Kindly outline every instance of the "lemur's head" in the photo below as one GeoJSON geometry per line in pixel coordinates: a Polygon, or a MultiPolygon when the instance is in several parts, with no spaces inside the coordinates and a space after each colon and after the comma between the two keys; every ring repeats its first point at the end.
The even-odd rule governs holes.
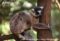
{"type": "Polygon", "coordinates": [[[32,9],[32,11],[36,14],[32,14],[37,17],[43,14],[42,13],[42,12],[44,8],[44,6],[39,6],[32,9]]]}

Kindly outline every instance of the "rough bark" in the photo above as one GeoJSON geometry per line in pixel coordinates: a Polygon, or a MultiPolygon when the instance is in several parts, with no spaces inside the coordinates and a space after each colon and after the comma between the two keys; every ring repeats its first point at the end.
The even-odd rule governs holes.
{"type": "MultiPolygon", "coordinates": [[[[51,0],[39,0],[37,2],[38,3],[38,6],[44,6],[44,9],[42,14],[43,14],[42,18],[39,18],[40,21],[40,23],[45,23],[48,26],[52,25],[50,24],[51,22],[50,21],[51,19],[50,19],[51,17],[50,17],[50,11],[51,11],[51,0]]],[[[39,40],[38,41],[40,41],[40,40],[42,41],[46,41],[47,40],[47,41],[52,41],[50,39],[52,39],[52,32],[51,32],[51,29],[39,29],[37,32],[38,32],[38,38],[39,40]],[[41,40],[42,38],[43,40],[41,40]],[[44,40],[45,38],[46,40],[44,40]],[[49,39],[49,40],[48,39],[49,39]]]]}

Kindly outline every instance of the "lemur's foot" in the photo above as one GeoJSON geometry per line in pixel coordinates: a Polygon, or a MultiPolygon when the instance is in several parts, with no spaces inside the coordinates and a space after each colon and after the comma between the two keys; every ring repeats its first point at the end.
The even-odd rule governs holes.
{"type": "Polygon", "coordinates": [[[26,40],[24,36],[20,34],[19,37],[21,40],[26,40]]]}

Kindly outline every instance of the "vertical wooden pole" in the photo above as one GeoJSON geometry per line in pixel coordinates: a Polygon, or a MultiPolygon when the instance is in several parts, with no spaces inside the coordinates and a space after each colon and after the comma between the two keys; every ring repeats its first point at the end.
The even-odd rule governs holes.
{"type": "MultiPolygon", "coordinates": [[[[42,18],[39,18],[40,22],[40,23],[44,23],[48,26],[50,26],[50,15],[51,11],[50,13],[51,9],[51,0],[37,0],[38,6],[44,6],[44,10],[42,14],[43,14],[42,18]]],[[[54,41],[50,39],[52,39],[52,34],[51,29],[40,29],[40,31],[39,29],[37,33],[39,34],[37,35],[39,40],[37,41],[54,41]]]]}

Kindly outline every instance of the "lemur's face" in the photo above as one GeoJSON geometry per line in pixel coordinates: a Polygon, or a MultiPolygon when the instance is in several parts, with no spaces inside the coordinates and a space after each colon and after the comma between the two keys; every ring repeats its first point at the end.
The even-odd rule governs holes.
{"type": "Polygon", "coordinates": [[[44,8],[43,6],[38,6],[40,7],[35,7],[35,8],[31,10],[36,13],[34,14],[37,16],[43,15],[42,14],[42,12],[44,8]]]}

